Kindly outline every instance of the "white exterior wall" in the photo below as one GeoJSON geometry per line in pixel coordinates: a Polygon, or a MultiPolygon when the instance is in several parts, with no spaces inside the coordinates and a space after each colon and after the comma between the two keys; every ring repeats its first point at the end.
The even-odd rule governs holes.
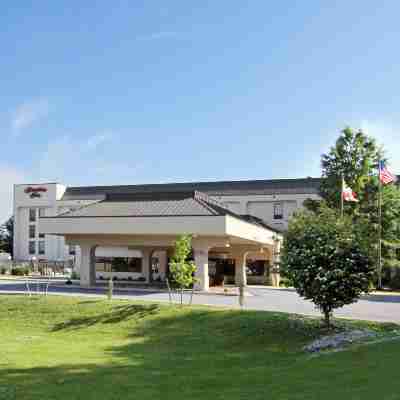
{"type": "MultiPolygon", "coordinates": [[[[19,261],[29,261],[34,257],[39,260],[42,259],[50,261],[64,261],[73,258],[69,253],[68,248],[63,237],[51,235],[45,235],[45,238],[39,238],[40,226],[39,209],[41,209],[45,216],[52,216],[56,215],[63,210],[66,210],[73,206],[80,206],[82,202],[70,202],[66,204],[60,200],[65,191],[65,186],[55,183],[48,183],[44,184],[28,184],[14,185],[14,260],[19,261]],[[39,192],[40,197],[31,198],[30,194],[25,192],[27,188],[42,189],[46,191],[39,192]],[[35,239],[29,239],[29,225],[36,225],[36,235],[35,239]],[[31,208],[36,209],[36,222],[33,223],[29,221],[29,211],[31,208]],[[29,254],[29,241],[35,241],[35,254],[29,254]],[[45,254],[39,254],[39,241],[45,241],[45,254]]],[[[80,257],[78,248],[76,258],[80,257]]]]}
{"type": "Polygon", "coordinates": [[[313,199],[317,200],[321,197],[315,194],[288,194],[284,195],[254,195],[232,196],[223,196],[215,197],[215,199],[222,203],[232,211],[241,214],[251,214],[264,220],[269,225],[279,230],[284,230],[288,227],[288,222],[294,211],[303,208],[303,204],[306,199],[313,199]],[[283,219],[274,219],[274,203],[281,203],[283,211],[283,219]]]}

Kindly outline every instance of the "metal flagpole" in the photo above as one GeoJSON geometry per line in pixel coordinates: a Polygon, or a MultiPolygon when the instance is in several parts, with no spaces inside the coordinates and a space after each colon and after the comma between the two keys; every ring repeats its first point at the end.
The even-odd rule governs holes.
{"type": "Polygon", "coordinates": [[[343,218],[344,212],[344,200],[343,196],[344,188],[344,177],[342,173],[341,180],[342,181],[341,188],[341,199],[340,206],[341,214],[341,218],[343,218]]]}
{"type": "Polygon", "coordinates": [[[380,172],[381,169],[380,164],[381,166],[381,162],[379,159],[378,168],[378,266],[377,264],[378,272],[377,270],[378,276],[378,289],[382,289],[382,186],[380,172]]]}

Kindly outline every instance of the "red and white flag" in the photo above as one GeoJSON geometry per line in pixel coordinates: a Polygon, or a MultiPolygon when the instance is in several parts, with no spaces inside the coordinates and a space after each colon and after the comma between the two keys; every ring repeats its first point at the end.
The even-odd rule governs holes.
{"type": "Polygon", "coordinates": [[[346,184],[343,178],[342,185],[342,194],[343,200],[351,202],[359,202],[359,201],[355,192],[348,186],[346,184]]]}
{"type": "Polygon", "coordinates": [[[398,181],[397,180],[397,177],[391,172],[388,169],[385,165],[385,162],[383,161],[379,161],[379,178],[382,184],[386,185],[387,184],[398,181]]]}

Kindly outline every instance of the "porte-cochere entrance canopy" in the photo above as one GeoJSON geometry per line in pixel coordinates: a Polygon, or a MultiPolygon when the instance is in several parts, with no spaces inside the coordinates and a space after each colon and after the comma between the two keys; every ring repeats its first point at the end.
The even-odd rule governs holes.
{"type": "Polygon", "coordinates": [[[97,246],[126,246],[142,251],[143,264],[148,271],[147,281],[150,274],[152,252],[162,250],[171,251],[178,235],[192,233],[194,258],[197,267],[198,289],[208,290],[208,254],[210,250],[216,253],[228,250],[231,256],[236,262],[235,274],[237,283],[246,283],[246,257],[249,252],[269,252],[273,258],[278,253],[281,240],[280,234],[255,217],[235,214],[218,202],[202,193],[196,191],[192,192],[115,194],[109,194],[103,199],[86,206],[56,216],[40,218],[39,229],[41,233],[64,236],[68,244],[79,245],[81,249],[81,264],[80,269],[81,285],[89,286],[95,284],[95,250],[97,246]]]}

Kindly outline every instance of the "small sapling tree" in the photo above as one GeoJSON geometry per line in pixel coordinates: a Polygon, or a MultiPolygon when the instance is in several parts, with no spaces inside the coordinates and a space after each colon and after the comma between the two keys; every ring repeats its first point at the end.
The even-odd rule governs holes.
{"type": "Polygon", "coordinates": [[[191,245],[192,239],[191,235],[182,235],[176,240],[175,245],[175,250],[174,255],[172,259],[169,264],[170,272],[174,286],[176,286],[180,292],[180,298],[181,306],[183,303],[183,293],[184,289],[191,287],[196,281],[194,274],[196,267],[193,261],[189,261],[189,257],[192,250],[191,245]]]}

